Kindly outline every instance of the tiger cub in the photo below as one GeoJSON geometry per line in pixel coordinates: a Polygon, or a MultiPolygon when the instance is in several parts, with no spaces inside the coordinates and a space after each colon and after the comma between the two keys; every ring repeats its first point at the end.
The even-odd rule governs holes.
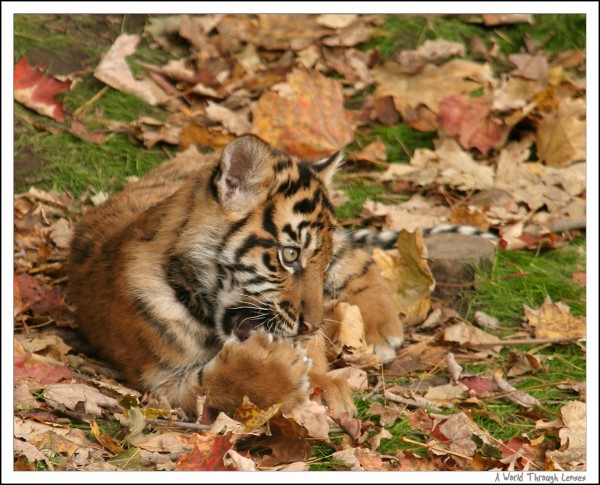
{"type": "Polygon", "coordinates": [[[205,394],[211,408],[231,413],[238,407],[245,395],[262,408],[281,402],[285,411],[307,400],[313,388],[318,388],[325,404],[337,409],[353,410],[350,392],[344,382],[327,377],[322,328],[327,300],[337,299],[361,306],[368,341],[384,361],[393,358],[403,339],[403,328],[389,288],[365,251],[352,249],[337,232],[330,196],[331,178],[343,159],[339,152],[319,162],[308,163],[275,149],[254,135],[244,135],[227,144],[219,158],[190,149],[167,161],[84,215],[75,227],[68,268],[70,302],[74,303],[78,325],[93,346],[113,362],[136,388],[167,398],[171,405],[181,407],[190,417],[196,414],[196,396],[205,394]]]}

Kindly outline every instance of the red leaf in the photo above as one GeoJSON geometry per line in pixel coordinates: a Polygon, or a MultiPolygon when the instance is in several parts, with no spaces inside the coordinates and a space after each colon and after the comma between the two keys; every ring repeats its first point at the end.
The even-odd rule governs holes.
{"type": "Polygon", "coordinates": [[[53,359],[28,352],[21,344],[15,341],[14,346],[14,357],[13,361],[14,375],[15,380],[22,379],[29,379],[36,380],[43,384],[47,384],[56,383],[64,379],[71,379],[73,376],[64,363],[59,362],[53,359]]]}
{"type": "Polygon", "coordinates": [[[37,314],[52,314],[54,315],[62,313],[65,309],[61,296],[61,292],[59,287],[53,287],[50,291],[39,285],[36,279],[28,274],[24,273],[14,276],[15,304],[15,308],[19,308],[18,314],[31,310],[37,314]],[[21,304],[20,308],[16,305],[21,304]]]}
{"type": "Polygon", "coordinates": [[[467,149],[473,147],[477,148],[481,153],[486,154],[490,148],[497,148],[503,141],[506,129],[502,127],[502,123],[491,116],[491,102],[487,97],[473,98],[468,98],[464,96],[455,95],[444,98],[439,105],[439,124],[448,134],[457,138],[462,147],[467,149]]]}
{"type": "Polygon", "coordinates": [[[492,379],[488,378],[483,378],[475,376],[460,378],[460,382],[471,390],[475,391],[476,395],[479,397],[486,397],[497,390],[497,387],[494,383],[492,379]]]}
{"type": "Polygon", "coordinates": [[[195,443],[193,449],[189,452],[180,456],[176,463],[175,470],[206,471],[220,471],[235,470],[235,467],[224,465],[223,458],[226,452],[233,447],[229,435],[225,435],[216,437],[212,444],[207,442],[195,443]]]}
{"type": "Polygon", "coordinates": [[[70,81],[60,81],[50,76],[43,75],[43,68],[30,66],[24,57],[14,68],[14,97],[16,101],[41,114],[52,118],[62,122],[65,118],[65,114],[63,110],[63,103],[55,99],[54,96],[69,89],[71,85],[70,81]]]}

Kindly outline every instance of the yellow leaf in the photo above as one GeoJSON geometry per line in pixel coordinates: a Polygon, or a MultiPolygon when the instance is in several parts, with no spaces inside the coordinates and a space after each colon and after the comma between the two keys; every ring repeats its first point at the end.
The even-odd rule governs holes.
{"type": "Polygon", "coordinates": [[[413,325],[421,322],[425,319],[430,308],[430,302],[429,297],[435,286],[434,279],[427,262],[427,250],[422,238],[420,230],[412,233],[402,229],[397,242],[398,252],[388,252],[375,248],[373,252],[373,259],[383,275],[390,283],[395,294],[401,311],[404,315],[408,325],[413,325]]]}
{"type": "Polygon", "coordinates": [[[250,401],[248,397],[244,395],[243,402],[237,410],[234,417],[238,421],[244,425],[247,431],[251,431],[259,428],[266,424],[279,410],[282,407],[283,403],[277,403],[264,410],[261,409],[250,401]]]}
{"type": "Polygon", "coordinates": [[[584,316],[576,317],[572,315],[568,306],[562,302],[553,303],[548,296],[543,305],[537,310],[532,309],[524,304],[525,316],[529,325],[533,327],[536,338],[585,338],[586,334],[586,320],[584,316]]]}

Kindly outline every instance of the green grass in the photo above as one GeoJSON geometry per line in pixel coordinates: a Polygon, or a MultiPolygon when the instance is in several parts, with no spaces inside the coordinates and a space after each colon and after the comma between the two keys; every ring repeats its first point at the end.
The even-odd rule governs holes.
{"type": "Polygon", "coordinates": [[[402,49],[416,49],[426,40],[444,39],[468,45],[469,40],[476,36],[481,38],[489,48],[493,42],[497,43],[503,54],[519,53],[522,47],[526,36],[545,42],[544,49],[553,54],[567,49],[584,49],[586,40],[586,19],[584,14],[539,14],[533,16],[534,21],[532,25],[525,23],[487,27],[481,23],[475,23],[464,21],[470,18],[477,19],[478,16],[442,16],[426,18],[410,15],[386,15],[382,25],[377,29],[374,37],[362,46],[366,49],[377,47],[379,54],[385,59],[393,57],[402,49]]]}
{"type": "Polygon", "coordinates": [[[497,251],[495,263],[491,273],[480,272],[480,278],[485,281],[491,278],[492,282],[476,286],[477,291],[468,298],[469,308],[467,315],[468,319],[478,309],[496,317],[503,323],[516,322],[523,314],[523,303],[533,308],[539,307],[548,295],[553,302],[562,301],[570,307],[573,315],[585,315],[586,305],[585,287],[580,287],[572,278],[573,273],[580,268],[585,269],[585,239],[580,239],[563,248],[536,253],[524,251],[497,251]],[[522,276],[509,276],[524,273],[522,276]]]}

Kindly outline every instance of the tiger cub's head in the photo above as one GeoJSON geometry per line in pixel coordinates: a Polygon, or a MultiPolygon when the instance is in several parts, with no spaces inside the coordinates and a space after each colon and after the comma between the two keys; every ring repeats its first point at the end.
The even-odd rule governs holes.
{"type": "Polygon", "coordinates": [[[220,275],[216,297],[215,321],[219,337],[224,340],[232,334],[243,340],[259,327],[279,337],[289,337],[311,333],[319,327],[323,318],[323,292],[325,273],[333,253],[332,240],[335,223],[329,192],[332,176],[343,158],[339,151],[328,158],[313,163],[302,161],[282,151],[277,150],[255,136],[246,135],[236,139],[225,147],[212,181],[213,192],[229,225],[219,242],[219,269],[220,275]]]}

